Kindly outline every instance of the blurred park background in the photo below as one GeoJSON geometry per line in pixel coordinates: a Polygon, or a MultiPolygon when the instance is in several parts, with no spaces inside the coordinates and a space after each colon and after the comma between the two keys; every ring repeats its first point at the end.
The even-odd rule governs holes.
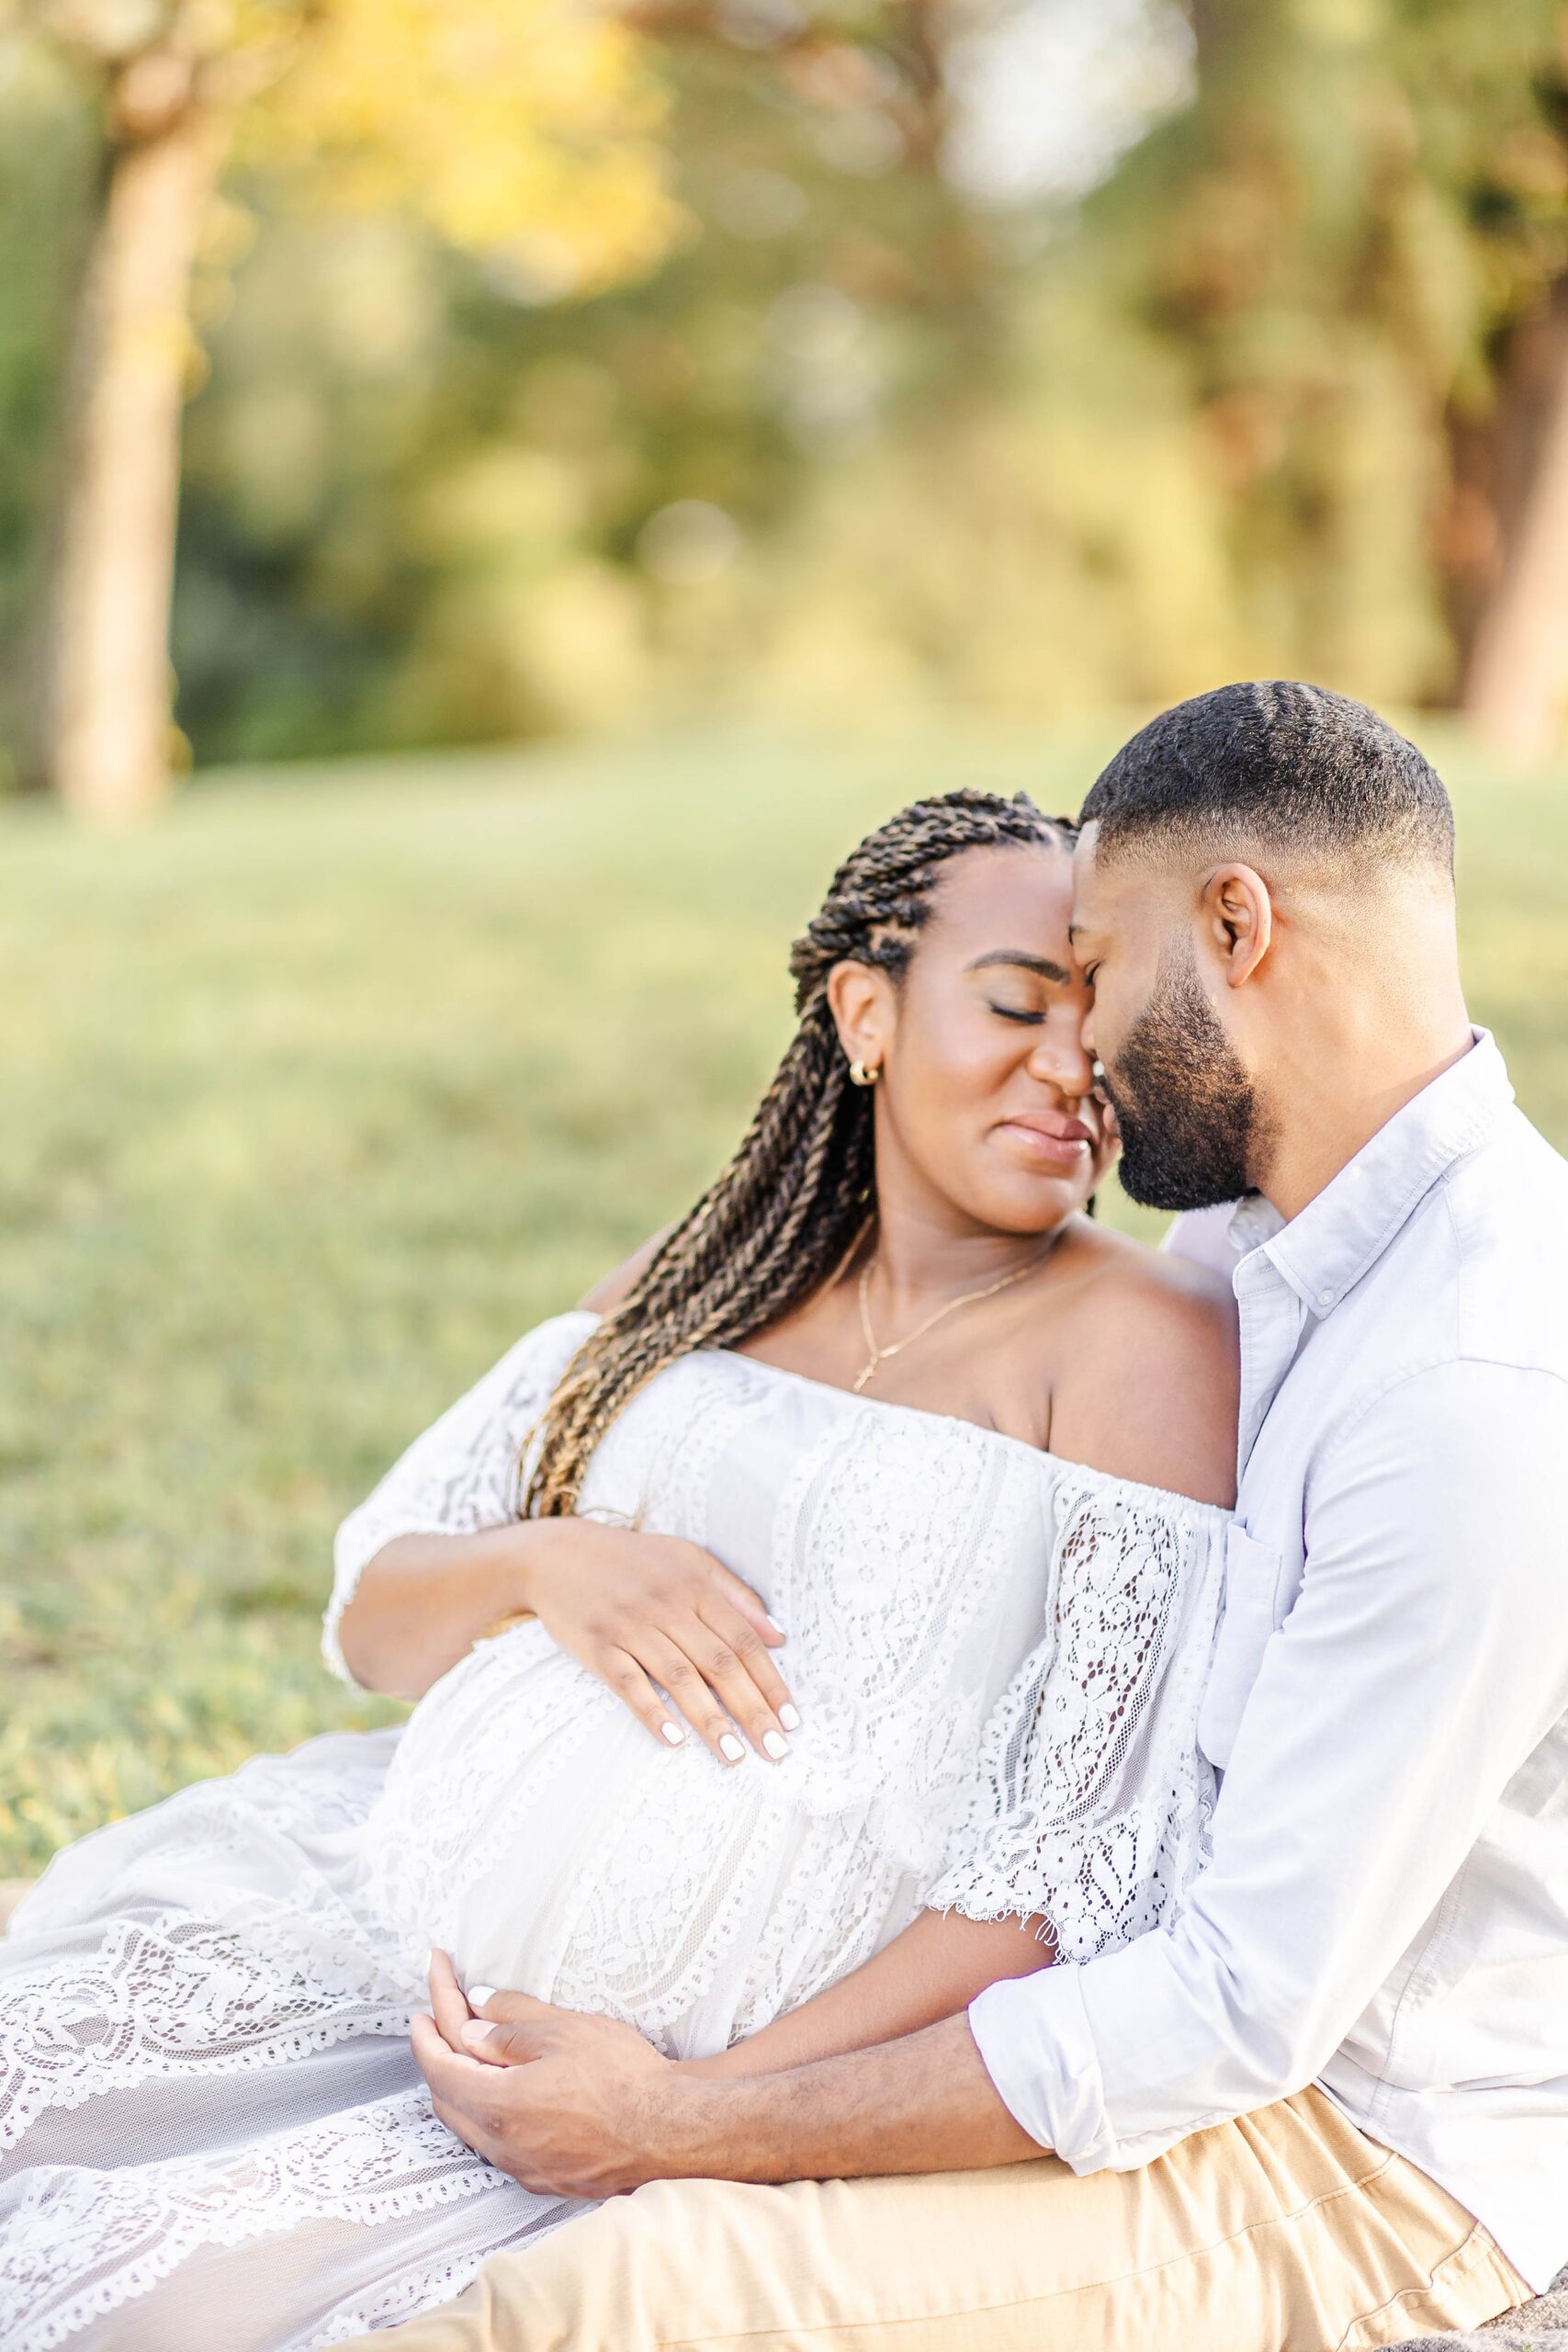
{"type": "Polygon", "coordinates": [[[396,1450],[532,1319],[563,1303],[686,1200],[729,1146],[788,1029],[783,950],[843,847],[915,792],[977,783],[1066,808],[1145,709],[1240,674],[1306,674],[1401,713],[1451,780],[1461,813],[1467,973],[1537,1122],[1568,1145],[1568,12],[1527,0],[0,0],[0,1874],[32,1870],[61,1839],[252,1751],[388,1713],[328,1683],[314,1657],[332,1527],[396,1450]]]}

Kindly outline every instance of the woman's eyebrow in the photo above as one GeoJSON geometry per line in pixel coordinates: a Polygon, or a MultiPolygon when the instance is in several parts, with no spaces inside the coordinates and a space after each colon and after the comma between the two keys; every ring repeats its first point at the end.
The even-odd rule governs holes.
{"type": "Polygon", "coordinates": [[[969,972],[998,966],[1012,966],[1026,969],[1059,985],[1071,985],[1071,976],[1066,968],[1055,962],[1021,950],[998,949],[978,956],[964,967],[969,972]]]}

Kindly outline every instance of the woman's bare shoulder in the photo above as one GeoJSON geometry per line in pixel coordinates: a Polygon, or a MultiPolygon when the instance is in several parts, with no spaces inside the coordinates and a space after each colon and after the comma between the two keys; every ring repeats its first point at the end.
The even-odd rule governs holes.
{"type": "Polygon", "coordinates": [[[654,1235],[618,1267],[604,1277],[580,1302],[580,1309],[607,1316],[619,1306],[652,1261],[673,1227],[666,1227],[654,1235]]]}
{"type": "Polygon", "coordinates": [[[1220,1332],[1234,1332],[1236,1318],[1233,1295],[1226,1275],[1186,1255],[1161,1250],[1106,1226],[1083,1222],[1074,1235],[1076,1266],[1087,1295],[1095,1295],[1097,1307],[1114,1298],[1129,1312],[1158,1317],[1190,1315],[1199,1321],[1210,1320],[1220,1332]]]}
{"type": "Polygon", "coordinates": [[[1239,1357],[1235,1306],[1224,1277],[1190,1261],[1165,1255],[1119,1234],[1096,1233],[1077,1301],[1078,1341],[1071,1410],[1075,1456],[1110,1473],[1228,1507],[1234,1500],[1239,1357]]]}

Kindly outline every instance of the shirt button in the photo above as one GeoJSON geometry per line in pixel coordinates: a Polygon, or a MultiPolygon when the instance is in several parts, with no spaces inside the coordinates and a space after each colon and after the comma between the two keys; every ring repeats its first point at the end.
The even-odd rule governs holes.
{"type": "Polygon", "coordinates": [[[1329,1307],[1334,1304],[1335,1295],[1332,1290],[1323,1289],[1317,1295],[1317,1304],[1322,1307],[1325,1308],[1329,1307]]]}

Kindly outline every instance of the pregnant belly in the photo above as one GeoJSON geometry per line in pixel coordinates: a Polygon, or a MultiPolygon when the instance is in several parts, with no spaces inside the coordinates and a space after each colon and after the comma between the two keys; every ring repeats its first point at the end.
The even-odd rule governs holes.
{"type": "Polygon", "coordinates": [[[378,1896],[411,1952],[434,1944],[451,1952],[462,1980],[515,1987],[576,2008],[623,2017],[679,2056],[716,2051],[852,1968],[914,1916],[919,1878],[887,1848],[874,1792],[837,1781],[828,1799],[808,1758],[722,1766],[692,1736],[679,1750],[658,1746],[612,1695],[530,1623],[478,1647],[414,1709],[366,1836],[378,1896]]]}

